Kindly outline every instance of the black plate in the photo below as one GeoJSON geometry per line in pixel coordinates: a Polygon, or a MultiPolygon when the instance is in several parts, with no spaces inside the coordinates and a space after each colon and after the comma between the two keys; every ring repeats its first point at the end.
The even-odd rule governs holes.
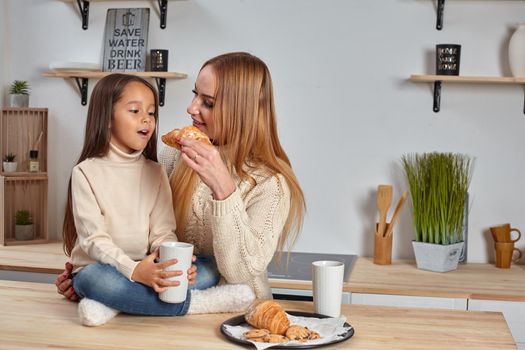
{"type": "MultiPolygon", "coordinates": [[[[354,333],[354,328],[346,322],[344,324],[345,327],[352,327],[342,335],[341,333],[342,338],[335,340],[323,344],[287,345],[288,346],[281,345],[277,345],[270,348],[273,349],[305,349],[321,347],[329,345],[336,343],[342,342],[352,337],[354,333]]],[[[226,336],[227,339],[233,342],[246,346],[254,346],[254,344],[246,340],[236,338],[231,335],[226,331],[225,326],[226,325],[232,326],[247,325],[245,320],[244,315],[240,315],[227,320],[222,323],[220,329],[222,334],[226,336]]],[[[325,318],[329,318],[329,316],[306,312],[292,311],[285,311],[290,315],[302,317],[325,318]]]]}

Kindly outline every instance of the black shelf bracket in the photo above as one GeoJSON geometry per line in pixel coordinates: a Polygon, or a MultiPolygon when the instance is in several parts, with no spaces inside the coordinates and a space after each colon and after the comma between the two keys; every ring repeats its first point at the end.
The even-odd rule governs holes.
{"type": "Polygon", "coordinates": [[[168,4],[168,0],[158,0],[160,12],[160,27],[161,29],[165,29],[166,28],[167,14],[168,4]]]}
{"type": "Polygon", "coordinates": [[[88,78],[81,78],[75,77],[75,79],[81,95],[81,103],[84,107],[87,103],[88,85],[88,78]]]}
{"type": "Polygon", "coordinates": [[[445,0],[438,0],[437,3],[437,14],[436,29],[438,30],[442,30],[443,26],[443,20],[444,12],[445,0]]]}
{"type": "Polygon", "coordinates": [[[433,111],[437,114],[440,110],[441,93],[441,89],[442,81],[435,81],[434,84],[433,106],[433,111]]]}
{"type": "Polygon", "coordinates": [[[523,112],[525,115],[525,85],[523,85],[524,93],[524,108],[523,112]]]}
{"type": "Polygon", "coordinates": [[[159,106],[164,106],[165,97],[166,85],[166,79],[164,78],[155,78],[158,90],[159,100],[159,106]]]}
{"type": "Polygon", "coordinates": [[[90,4],[88,0],[77,0],[77,2],[82,18],[82,27],[85,31],[86,30],[88,29],[89,15],[89,6],[90,4]]]}
{"type": "MultiPolygon", "coordinates": [[[[82,28],[87,31],[88,28],[89,18],[89,14],[90,0],[76,0],[80,13],[82,17],[82,28]]],[[[165,30],[167,23],[168,0],[158,0],[160,16],[160,28],[165,30]]]]}

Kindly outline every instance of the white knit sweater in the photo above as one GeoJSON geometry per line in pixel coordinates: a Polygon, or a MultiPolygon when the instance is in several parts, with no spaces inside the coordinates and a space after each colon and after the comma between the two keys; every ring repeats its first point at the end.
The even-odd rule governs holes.
{"type": "MultiPolygon", "coordinates": [[[[227,198],[220,201],[212,199],[211,190],[199,179],[192,201],[184,236],[187,242],[194,244],[196,253],[213,255],[216,259],[219,271],[227,283],[245,283],[251,286],[258,298],[272,298],[266,270],[273,256],[290,209],[290,190],[282,174],[272,175],[262,169],[249,173],[255,179],[255,186],[248,182],[242,181],[235,177],[237,189],[227,198]]],[[[180,154],[175,148],[165,147],[160,152],[159,161],[171,176],[180,154]]]]}

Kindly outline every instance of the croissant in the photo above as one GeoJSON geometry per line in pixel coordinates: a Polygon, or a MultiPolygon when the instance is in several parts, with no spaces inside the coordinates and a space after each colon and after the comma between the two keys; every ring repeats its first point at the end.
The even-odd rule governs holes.
{"type": "Polygon", "coordinates": [[[180,129],[175,129],[166,134],[161,137],[161,140],[166,144],[179,150],[181,149],[181,147],[177,140],[178,137],[182,137],[194,139],[211,145],[211,141],[209,139],[207,135],[197,128],[193,126],[187,126],[180,129]]]}
{"type": "Polygon", "coordinates": [[[272,300],[255,301],[248,309],[247,313],[245,315],[246,322],[256,328],[263,329],[267,329],[271,333],[284,335],[289,327],[290,325],[287,315],[282,307],[276,302],[272,300]]]}

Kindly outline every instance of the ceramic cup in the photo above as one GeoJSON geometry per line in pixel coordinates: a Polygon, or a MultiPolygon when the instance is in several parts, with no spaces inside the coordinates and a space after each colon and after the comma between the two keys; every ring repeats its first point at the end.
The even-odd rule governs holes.
{"type": "Polygon", "coordinates": [[[191,267],[193,251],[193,245],[188,243],[178,242],[163,242],[160,247],[160,260],[161,262],[172,259],[178,259],[177,263],[166,268],[165,271],[181,270],[183,273],[179,276],[169,278],[170,281],[178,281],[180,282],[179,286],[172,287],[168,287],[166,291],[160,293],[159,298],[163,301],[169,303],[182,303],[186,298],[188,286],[188,281],[187,270],[191,267]]]}
{"type": "Polygon", "coordinates": [[[313,288],[313,294],[314,308],[316,313],[333,317],[339,317],[341,313],[341,307],[343,287],[344,269],[344,263],[337,261],[314,261],[312,264],[313,288]]]}
{"type": "MultiPolygon", "coordinates": [[[[374,234],[375,239],[374,242],[374,252],[373,263],[380,265],[390,265],[391,263],[393,234],[392,232],[389,236],[385,237],[382,235],[374,234]]],[[[385,232],[386,232],[391,224],[386,223],[385,232]]],[[[376,233],[378,230],[378,223],[376,223],[376,233]]]]}
{"type": "Polygon", "coordinates": [[[499,268],[510,268],[511,262],[517,263],[522,257],[522,253],[519,249],[514,247],[514,243],[512,242],[505,243],[495,242],[496,255],[496,259],[495,266],[499,268]],[[514,259],[513,256],[515,251],[517,251],[517,255],[514,259]]]}
{"type": "Polygon", "coordinates": [[[514,243],[518,241],[521,237],[521,233],[519,229],[515,228],[511,228],[510,224],[506,222],[506,224],[495,226],[490,228],[491,233],[495,242],[506,243],[510,243],[510,242],[514,243]],[[517,232],[517,237],[514,239],[512,239],[511,234],[512,231],[517,232]]]}

